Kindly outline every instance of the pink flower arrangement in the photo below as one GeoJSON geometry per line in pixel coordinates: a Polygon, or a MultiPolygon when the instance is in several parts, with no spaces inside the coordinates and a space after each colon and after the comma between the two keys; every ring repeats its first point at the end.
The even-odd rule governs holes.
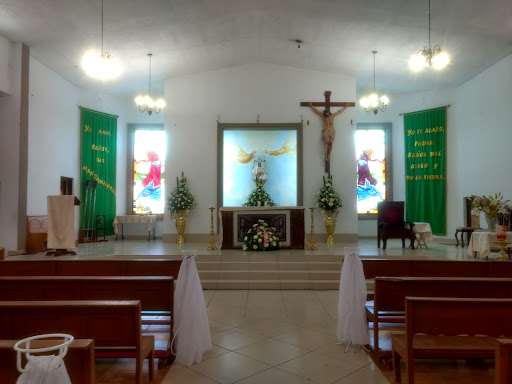
{"type": "Polygon", "coordinates": [[[268,226],[269,225],[260,218],[257,223],[253,225],[251,229],[249,229],[244,237],[244,243],[243,247],[242,247],[244,251],[270,251],[279,249],[280,245],[279,242],[279,238],[276,234],[276,229],[268,226]]]}

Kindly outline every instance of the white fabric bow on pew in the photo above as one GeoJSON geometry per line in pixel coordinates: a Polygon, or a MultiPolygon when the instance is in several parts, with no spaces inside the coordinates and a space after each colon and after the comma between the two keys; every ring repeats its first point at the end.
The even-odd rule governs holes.
{"type": "Polygon", "coordinates": [[[71,384],[71,382],[63,361],[59,356],[50,355],[48,356],[30,356],[24,372],[18,379],[17,384],[71,384]]]}
{"type": "Polygon", "coordinates": [[[359,257],[359,248],[345,248],[345,255],[340,278],[338,312],[337,337],[339,343],[345,343],[348,351],[350,343],[355,344],[359,344],[363,346],[369,344],[369,333],[365,310],[365,306],[367,295],[367,290],[362,263],[359,257]]]}
{"type": "Polygon", "coordinates": [[[208,318],[204,296],[195,261],[195,251],[182,251],[184,259],[180,267],[175,294],[174,307],[175,329],[174,342],[176,345],[176,362],[182,365],[187,366],[201,362],[203,354],[207,351],[212,348],[210,331],[208,318]]]}

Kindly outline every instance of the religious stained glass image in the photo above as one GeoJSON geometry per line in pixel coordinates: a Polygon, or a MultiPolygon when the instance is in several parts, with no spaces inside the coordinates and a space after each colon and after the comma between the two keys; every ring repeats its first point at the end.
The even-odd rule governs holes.
{"type": "Polygon", "coordinates": [[[257,130],[241,129],[239,130],[225,130],[223,137],[223,206],[241,206],[246,201],[247,197],[255,187],[255,181],[263,184],[264,189],[268,192],[275,203],[280,206],[297,206],[297,130],[257,130]]]}
{"type": "Polygon", "coordinates": [[[356,156],[357,178],[357,208],[359,214],[377,214],[377,203],[386,199],[386,172],[385,149],[385,131],[381,129],[359,130],[356,130],[356,156]]]}
{"type": "Polygon", "coordinates": [[[138,129],[134,131],[134,146],[133,151],[134,155],[133,168],[133,214],[163,214],[165,210],[164,169],[164,162],[166,150],[165,145],[165,132],[162,130],[150,130],[138,129]]]}

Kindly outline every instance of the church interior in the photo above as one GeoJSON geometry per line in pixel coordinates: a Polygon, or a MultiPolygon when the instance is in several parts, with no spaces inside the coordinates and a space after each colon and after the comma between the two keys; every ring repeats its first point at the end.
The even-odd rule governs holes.
{"type": "MultiPolygon", "coordinates": [[[[512,2],[505,0],[338,1],[124,0],[7,0],[0,2],[0,351],[0,382],[15,383],[22,372],[16,363],[15,342],[37,334],[76,333],[64,360],[70,378],[57,383],[255,384],[259,383],[324,384],[377,383],[512,383],[512,262],[512,182],[500,158],[508,155],[512,132],[508,111],[512,100],[512,2]],[[179,337],[190,324],[198,326],[202,318],[208,346],[196,353],[192,362],[183,360],[179,350],[199,339],[179,337]],[[180,311],[193,302],[198,314],[180,323],[180,311]],[[200,301],[191,300],[195,286],[200,288],[200,301]]],[[[56,348],[54,341],[31,344],[56,348]]]]}

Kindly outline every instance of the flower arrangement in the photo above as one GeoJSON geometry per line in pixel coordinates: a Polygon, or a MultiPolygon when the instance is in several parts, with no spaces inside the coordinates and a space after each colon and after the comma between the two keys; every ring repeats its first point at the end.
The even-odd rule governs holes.
{"type": "Polygon", "coordinates": [[[272,227],[269,227],[267,223],[263,220],[259,218],[258,223],[253,225],[251,229],[248,230],[244,237],[244,242],[246,243],[242,247],[244,251],[267,251],[278,250],[280,246],[279,239],[275,234],[276,233],[276,229],[272,227]]]}
{"type": "Polygon", "coordinates": [[[480,196],[473,195],[470,197],[472,200],[472,209],[474,210],[481,211],[492,217],[497,217],[499,212],[502,211],[508,207],[509,200],[503,200],[503,197],[501,193],[497,193],[493,196],[494,195],[484,196],[486,195],[480,196]]]}
{"type": "Polygon", "coordinates": [[[318,198],[317,202],[319,207],[324,210],[335,210],[343,206],[341,198],[339,196],[338,192],[335,191],[332,184],[332,175],[329,173],[327,177],[323,176],[323,185],[318,193],[318,198]]]}
{"type": "Polygon", "coordinates": [[[243,206],[278,206],[273,201],[270,195],[263,187],[263,183],[259,182],[256,182],[256,186],[251,192],[247,198],[246,202],[241,205],[243,206]]]}
{"type": "Polygon", "coordinates": [[[187,184],[187,180],[183,172],[180,178],[177,177],[177,184],[170,197],[168,200],[168,209],[173,212],[180,210],[187,210],[191,208],[195,205],[195,199],[189,190],[187,184]]]}

